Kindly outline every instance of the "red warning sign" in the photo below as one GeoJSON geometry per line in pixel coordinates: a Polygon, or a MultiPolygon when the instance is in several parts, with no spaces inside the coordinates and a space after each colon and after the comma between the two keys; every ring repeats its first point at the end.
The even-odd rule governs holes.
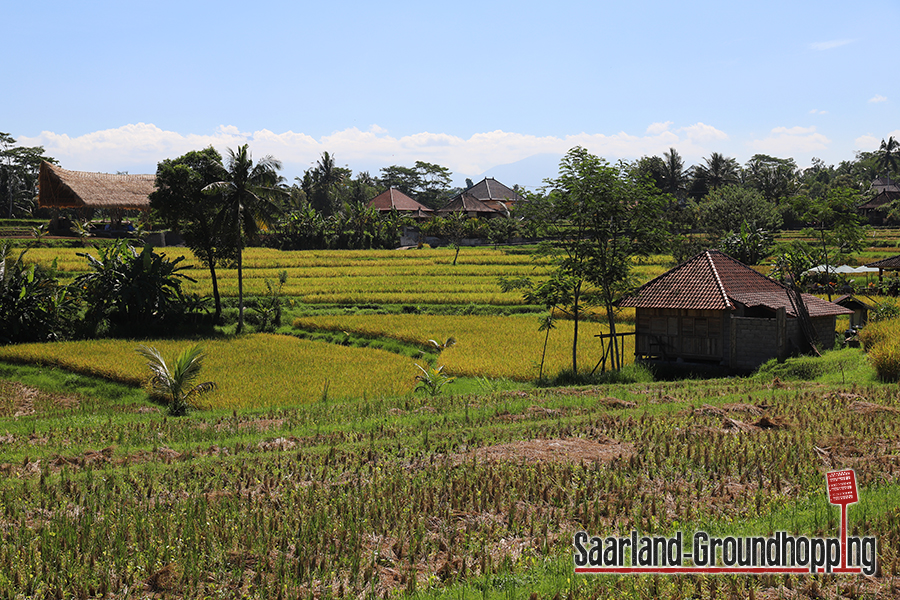
{"type": "Polygon", "coordinates": [[[840,505],[844,506],[858,502],[858,495],[855,477],[855,472],[851,469],[826,473],[826,477],[829,500],[830,504],[840,505]]]}

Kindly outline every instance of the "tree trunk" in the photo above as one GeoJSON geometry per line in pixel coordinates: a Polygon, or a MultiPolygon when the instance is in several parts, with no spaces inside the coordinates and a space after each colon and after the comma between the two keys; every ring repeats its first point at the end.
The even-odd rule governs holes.
{"type": "Polygon", "coordinates": [[[621,367],[621,362],[619,359],[619,349],[616,334],[616,330],[614,314],[612,304],[607,301],[606,304],[608,324],[611,337],[612,354],[613,356],[611,363],[611,370],[619,370],[621,367]]]}
{"type": "Polygon", "coordinates": [[[243,292],[242,269],[242,248],[238,254],[237,266],[239,290],[239,313],[238,322],[236,330],[236,333],[241,333],[243,328],[244,315],[243,292]]]}
{"type": "Polygon", "coordinates": [[[579,329],[579,323],[580,309],[579,305],[580,293],[580,284],[577,284],[573,297],[574,299],[573,306],[574,328],[572,352],[572,365],[573,375],[577,375],[577,348],[579,329]]]}
{"type": "Polygon", "coordinates": [[[215,309],[214,321],[216,325],[220,323],[222,309],[221,308],[221,301],[217,281],[217,277],[215,269],[215,265],[213,261],[210,261],[209,267],[212,281],[215,309]]]}

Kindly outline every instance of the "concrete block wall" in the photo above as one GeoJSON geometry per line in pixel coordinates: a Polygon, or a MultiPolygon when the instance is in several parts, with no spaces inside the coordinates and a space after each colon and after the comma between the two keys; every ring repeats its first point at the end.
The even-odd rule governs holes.
{"type": "Polygon", "coordinates": [[[751,370],[770,359],[778,356],[777,335],[777,319],[750,318],[732,317],[733,345],[732,368],[744,370],[751,370]]]}

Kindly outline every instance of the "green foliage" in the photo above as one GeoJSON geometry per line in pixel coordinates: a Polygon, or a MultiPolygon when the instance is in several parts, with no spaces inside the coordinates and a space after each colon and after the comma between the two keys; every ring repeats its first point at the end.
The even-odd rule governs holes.
{"type": "Polygon", "coordinates": [[[13,261],[10,242],[4,241],[0,247],[0,344],[37,341],[49,341],[65,337],[72,325],[77,311],[76,301],[67,288],[58,284],[55,268],[46,269],[36,265],[24,265],[25,250],[13,261]]]}
{"type": "Polygon", "coordinates": [[[57,163],[56,159],[44,155],[44,150],[43,146],[29,147],[16,146],[16,140],[7,133],[0,132],[0,214],[8,218],[30,216],[34,210],[40,166],[41,162],[57,163]]]}
{"type": "Polygon", "coordinates": [[[276,328],[281,325],[282,309],[282,300],[281,295],[282,289],[287,280],[288,276],[287,271],[283,270],[279,272],[279,276],[277,281],[266,279],[265,284],[267,288],[267,294],[263,299],[257,300],[252,308],[256,312],[257,320],[257,330],[263,332],[274,332],[276,328]]]}
{"type": "Polygon", "coordinates": [[[180,272],[187,267],[181,264],[183,256],[170,261],[164,254],[156,254],[150,246],[144,246],[140,252],[119,240],[116,244],[100,249],[98,258],[86,253],[77,254],[87,259],[90,272],[76,278],[73,285],[88,303],[86,319],[95,333],[105,319],[115,328],[125,332],[147,331],[184,314],[185,298],[181,291],[182,280],[194,280],[180,272]]]}
{"type": "Polygon", "coordinates": [[[703,197],[715,190],[723,187],[737,185],[740,181],[740,167],[736,160],[714,151],[709,157],[704,159],[704,164],[696,165],[692,170],[692,176],[690,186],[690,194],[694,197],[703,197]]]}
{"type": "Polygon", "coordinates": [[[560,309],[572,316],[574,323],[572,353],[572,371],[578,373],[577,343],[579,321],[585,308],[593,303],[605,307],[611,334],[615,333],[614,302],[630,285],[631,256],[638,254],[648,254],[659,248],[668,233],[664,217],[667,199],[637,170],[621,162],[614,166],[579,147],[569,151],[561,161],[557,178],[546,181],[547,194],[532,196],[525,205],[526,217],[548,237],[539,247],[536,258],[554,264],[548,279],[537,282],[528,277],[500,278],[503,291],[522,289],[527,302],[541,304],[550,309],[560,309]]]}
{"type": "Polygon", "coordinates": [[[156,176],[156,190],[149,195],[151,209],[155,218],[164,222],[169,228],[182,234],[187,245],[195,255],[210,271],[215,307],[215,321],[221,317],[221,304],[216,267],[235,262],[240,248],[238,238],[233,227],[227,226],[227,219],[217,218],[222,209],[220,197],[203,192],[206,187],[226,178],[221,156],[213,147],[200,151],[193,151],[175,159],[167,159],[158,164],[156,176]]]}
{"type": "Polygon", "coordinates": [[[698,221],[709,234],[718,239],[729,232],[737,232],[746,224],[751,229],[763,229],[767,231],[777,231],[782,223],[781,213],[775,202],[767,199],[756,190],[735,185],[726,185],[715,188],[698,203],[698,221]]]}
{"type": "Polygon", "coordinates": [[[815,243],[809,245],[808,252],[816,263],[835,265],[849,254],[865,247],[865,240],[870,227],[866,226],[856,210],[861,201],[857,191],[845,187],[830,188],[826,196],[820,198],[798,197],[793,200],[793,209],[799,220],[805,225],[802,234],[815,239],[815,243]]]}
{"type": "Polygon", "coordinates": [[[798,186],[798,167],[793,158],[784,159],[756,153],[748,162],[744,170],[744,176],[747,184],[761,193],[768,201],[778,203],[792,197],[798,186]]]}
{"type": "Polygon", "coordinates": [[[767,231],[761,228],[751,229],[746,222],[741,225],[739,233],[730,232],[719,241],[720,249],[726,254],[747,265],[757,265],[768,255],[773,245],[773,236],[767,231]]]}
{"type": "Polygon", "coordinates": [[[212,382],[195,383],[199,376],[204,356],[202,345],[198,344],[181,352],[174,360],[170,367],[159,352],[154,348],[141,345],[135,350],[146,359],[152,374],[150,382],[154,390],[167,398],[168,411],[171,416],[184,416],[193,403],[194,398],[215,389],[216,384],[212,382]]]}
{"type": "Polygon", "coordinates": [[[443,373],[443,366],[435,368],[429,365],[424,367],[416,363],[416,367],[422,372],[414,378],[418,383],[415,391],[422,391],[433,397],[439,395],[443,387],[453,382],[456,378],[448,376],[443,373]]]}
{"type": "Polygon", "coordinates": [[[239,311],[236,332],[242,332],[244,317],[242,252],[247,240],[255,239],[260,229],[273,228],[282,209],[273,199],[286,196],[285,190],[279,187],[283,179],[276,172],[282,168],[281,162],[271,156],[267,156],[254,164],[247,143],[235,150],[228,149],[227,163],[219,172],[223,179],[209,184],[202,188],[203,192],[210,195],[219,195],[221,199],[221,208],[216,217],[216,231],[230,232],[227,239],[235,241],[238,277],[238,293],[239,311]]]}

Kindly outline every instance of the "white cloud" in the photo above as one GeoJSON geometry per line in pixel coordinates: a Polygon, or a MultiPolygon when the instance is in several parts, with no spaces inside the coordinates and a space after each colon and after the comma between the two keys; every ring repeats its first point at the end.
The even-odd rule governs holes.
{"type": "Polygon", "coordinates": [[[33,138],[17,136],[22,145],[43,145],[47,154],[58,159],[63,167],[76,170],[110,172],[123,171],[152,173],[159,161],[212,145],[223,154],[226,150],[247,143],[255,157],[271,155],[282,161],[289,177],[300,175],[317,161],[323,151],[330,152],[339,164],[358,170],[364,165],[412,165],[417,159],[446,166],[459,177],[481,174],[494,166],[513,163],[538,154],[563,154],[578,144],[610,160],[637,158],[644,155],[659,155],[674,146],[685,157],[698,157],[716,149],[706,145],[728,140],[728,135],[712,126],[701,123],[673,129],[671,121],[650,124],[644,135],[634,135],[624,131],[611,135],[584,132],[563,137],[530,135],[499,130],[477,133],[468,138],[442,133],[424,132],[395,137],[377,124],[364,131],[354,127],[334,132],[318,139],[301,132],[276,133],[266,129],[247,133],[231,125],[221,125],[210,135],[186,134],[164,130],[152,124],[138,123],[72,137],[47,131],[33,138]]]}
{"type": "Polygon", "coordinates": [[[668,131],[669,127],[674,123],[671,121],[664,122],[660,122],[651,124],[647,129],[645,133],[652,135],[657,135],[666,131],[668,131]]]}
{"type": "Polygon", "coordinates": [[[828,111],[825,110],[813,109],[809,111],[809,114],[822,115],[828,114],[828,111]]]}
{"type": "Polygon", "coordinates": [[[900,139],[900,129],[898,129],[887,133],[884,137],[879,137],[869,134],[857,137],[854,141],[854,145],[857,150],[870,152],[878,150],[882,140],[886,140],[890,137],[894,137],[896,139],[900,139]]]}
{"type": "Polygon", "coordinates": [[[763,139],[750,142],[749,146],[755,153],[763,153],[778,156],[791,156],[797,154],[807,154],[825,150],[831,142],[826,136],[816,131],[816,127],[779,127],[772,129],[769,136],[763,139]]]}
{"type": "Polygon", "coordinates": [[[870,103],[877,103],[884,102],[888,100],[887,97],[880,95],[876,95],[867,101],[870,103]]]}
{"type": "Polygon", "coordinates": [[[842,39],[840,40],[835,40],[820,42],[815,42],[810,44],[811,49],[819,51],[823,51],[832,49],[846,45],[851,43],[855,40],[849,39],[842,39]]]}

